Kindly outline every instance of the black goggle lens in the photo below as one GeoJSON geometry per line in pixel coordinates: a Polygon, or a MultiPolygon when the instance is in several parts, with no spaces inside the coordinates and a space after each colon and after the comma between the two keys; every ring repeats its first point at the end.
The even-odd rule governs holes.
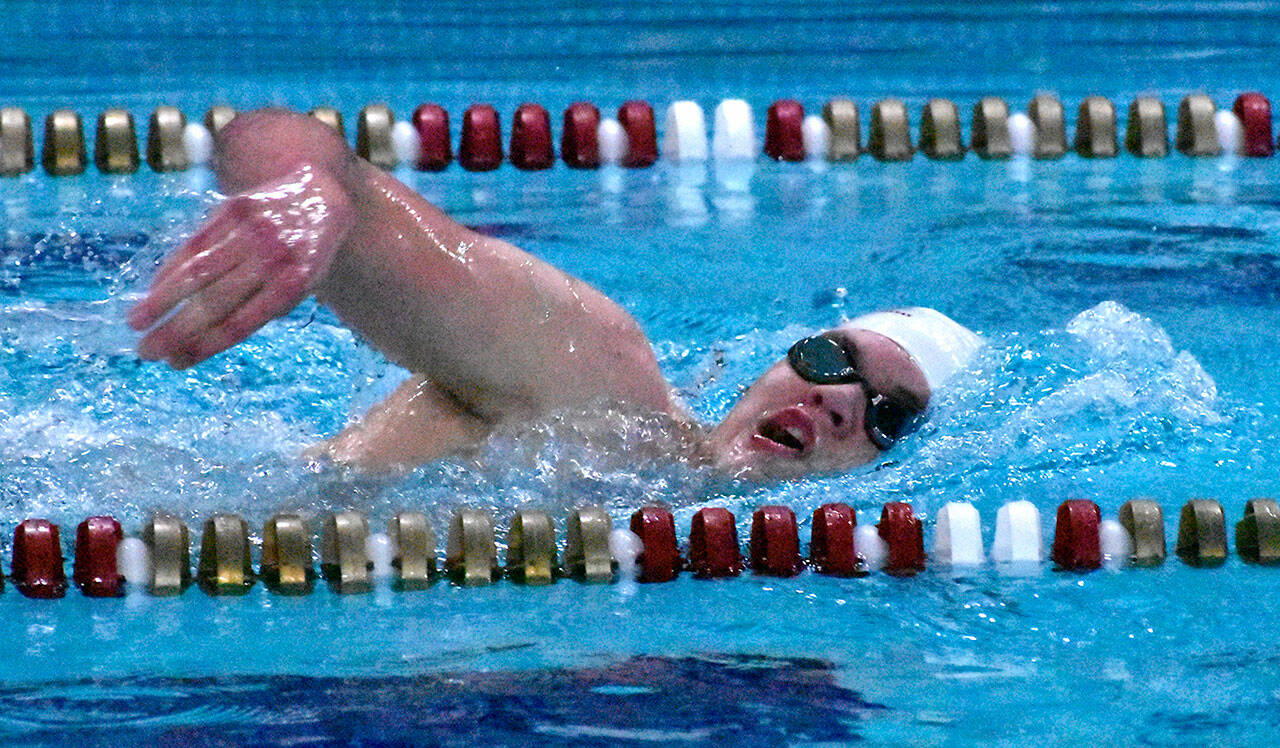
{"type": "Polygon", "coordinates": [[[804,380],[817,384],[838,384],[863,381],[853,366],[844,347],[832,339],[820,336],[815,336],[798,340],[788,351],[788,361],[795,372],[804,380]]]}
{"type": "Polygon", "coordinates": [[[920,420],[920,412],[890,400],[879,394],[869,398],[866,414],[866,430],[873,443],[883,451],[887,450],[898,440],[918,427],[920,420]]]}

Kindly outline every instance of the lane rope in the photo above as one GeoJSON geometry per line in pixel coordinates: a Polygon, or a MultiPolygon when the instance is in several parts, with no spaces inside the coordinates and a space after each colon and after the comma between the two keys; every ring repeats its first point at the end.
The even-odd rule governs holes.
{"type": "MultiPolygon", "coordinates": [[[[846,98],[834,98],[823,104],[820,115],[807,115],[803,103],[793,99],[776,100],[766,112],[763,141],[758,138],[754,112],[744,99],[725,99],[716,106],[712,131],[697,101],[675,101],[666,108],[660,141],[652,107],[642,100],[627,101],[609,118],[590,102],[574,102],[563,113],[558,157],[570,168],[589,170],[605,165],[644,169],[662,158],[671,162],[756,159],[760,153],[775,161],[849,162],[865,153],[882,162],[909,161],[919,151],[932,160],[955,161],[972,152],[985,161],[1014,158],[1057,159],[1071,153],[1090,159],[1115,158],[1123,151],[1138,158],[1163,158],[1174,150],[1190,157],[1238,156],[1270,157],[1275,151],[1270,102],[1261,92],[1240,93],[1229,109],[1219,109],[1206,94],[1190,94],[1179,103],[1171,149],[1165,105],[1158,97],[1140,96],[1131,103],[1121,145],[1115,105],[1102,95],[1080,101],[1069,146],[1063,103],[1051,94],[1036,95],[1024,112],[1012,111],[1004,99],[988,95],[972,105],[968,144],[963,141],[961,109],[953,102],[935,97],[921,107],[917,140],[907,105],[890,97],[873,103],[864,147],[858,104],[846,98]]],[[[91,160],[80,113],[62,108],[45,116],[39,164],[50,177],[83,174],[91,163],[103,174],[135,174],[144,162],[154,172],[172,172],[208,164],[215,135],[237,114],[228,106],[211,107],[200,122],[189,122],[179,109],[162,104],[150,114],[142,151],[131,112],[121,109],[105,109],[96,119],[91,160]]],[[[381,103],[365,106],[357,116],[355,152],[377,166],[440,172],[455,161],[448,111],[434,103],[421,104],[406,121],[397,121],[391,108],[381,103]]],[[[505,152],[501,116],[493,106],[478,102],[464,111],[455,162],[469,171],[493,171],[506,162],[522,170],[546,170],[556,163],[551,115],[537,103],[524,103],[513,112],[508,147],[505,152]]],[[[21,107],[0,108],[0,177],[30,173],[36,166],[32,119],[21,107]]],[[[309,113],[346,137],[343,115],[333,107],[316,107],[309,113]]]]}
{"type": "MultiPolygon", "coordinates": [[[[204,520],[194,575],[191,562],[191,533],[182,519],[159,513],[146,520],[137,537],[126,537],[117,519],[99,515],[81,521],[75,534],[72,582],[87,597],[120,597],[130,590],[177,597],[194,584],[211,596],[244,595],[259,581],[276,595],[307,595],[321,578],[338,594],[364,594],[382,582],[399,591],[423,590],[443,579],[461,586],[488,586],[504,578],[518,584],[544,585],[568,578],[591,584],[617,582],[620,568],[633,568],[640,583],[668,583],[686,572],[699,579],[733,578],[748,570],[757,575],[791,578],[807,570],[829,576],[856,577],[878,572],[904,577],[922,573],[929,566],[952,569],[1053,564],[1056,571],[1074,572],[1162,565],[1167,547],[1162,509],[1153,499],[1126,501],[1115,517],[1104,518],[1095,502],[1074,498],[1059,505],[1048,554],[1038,509],[1029,501],[1013,501],[998,509],[993,545],[984,549],[979,511],[969,502],[948,502],[933,517],[931,551],[925,554],[925,525],[907,502],[884,504],[877,525],[858,525],[856,510],[844,503],[826,503],[813,512],[807,556],[803,557],[796,515],[788,506],[762,506],[753,513],[745,554],[739,543],[736,517],[725,507],[703,507],[692,516],[686,545],[680,550],[673,514],[663,506],[645,506],[630,515],[629,531],[616,530],[608,513],[598,505],[576,509],[565,518],[563,551],[557,551],[557,523],[543,511],[521,510],[507,523],[505,565],[499,563],[494,518],[478,509],[458,509],[450,521],[442,560],[437,557],[436,535],[424,514],[405,511],[393,516],[385,533],[372,532],[365,514],[353,511],[332,512],[321,519],[318,575],[315,568],[314,537],[307,519],[296,513],[279,513],[265,522],[256,573],[248,523],[238,515],[217,513],[204,520]],[[635,557],[618,558],[620,548],[630,548],[635,557]]],[[[23,520],[14,530],[11,580],[20,593],[30,598],[63,598],[68,588],[59,526],[43,518],[23,520]]],[[[1180,509],[1175,554],[1189,567],[1217,567],[1228,560],[1228,530],[1222,505],[1210,499],[1192,499],[1180,509]]],[[[1235,551],[1249,565],[1280,566],[1280,507],[1274,499],[1251,499],[1235,529],[1235,551]]]]}

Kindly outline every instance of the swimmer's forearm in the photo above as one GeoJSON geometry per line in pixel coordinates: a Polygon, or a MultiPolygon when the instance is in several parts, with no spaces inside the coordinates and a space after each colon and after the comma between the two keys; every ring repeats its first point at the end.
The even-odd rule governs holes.
{"type": "Polygon", "coordinates": [[[393,471],[412,467],[425,462],[457,454],[482,442],[490,426],[460,409],[458,404],[422,376],[414,374],[384,400],[372,408],[356,423],[310,450],[314,454],[322,454],[337,463],[382,471],[393,471]]]}

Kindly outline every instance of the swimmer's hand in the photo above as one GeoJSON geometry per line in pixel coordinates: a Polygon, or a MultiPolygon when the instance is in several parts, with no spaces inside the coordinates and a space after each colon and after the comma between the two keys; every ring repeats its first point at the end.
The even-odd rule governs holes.
{"type": "Polygon", "coordinates": [[[190,367],[241,342],[267,322],[292,310],[323,281],[353,219],[352,201],[343,187],[330,175],[305,166],[284,178],[234,196],[187,242],[164,262],[145,296],[127,315],[127,323],[135,330],[151,329],[138,344],[138,354],[146,360],[167,360],[176,370],[190,367]],[[173,310],[178,310],[156,327],[156,323],[173,310]]]}

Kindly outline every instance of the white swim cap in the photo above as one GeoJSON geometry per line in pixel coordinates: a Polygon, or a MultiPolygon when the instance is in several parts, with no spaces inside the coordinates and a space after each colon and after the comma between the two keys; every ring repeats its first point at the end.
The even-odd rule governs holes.
{"type": "Polygon", "coordinates": [[[841,326],[875,332],[892,340],[904,349],[921,370],[931,390],[935,390],[970,359],[983,344],[983,339],[974,332],[934,309],[922,307],[909,307],[871,313],[857,317],[841,326]]]}

